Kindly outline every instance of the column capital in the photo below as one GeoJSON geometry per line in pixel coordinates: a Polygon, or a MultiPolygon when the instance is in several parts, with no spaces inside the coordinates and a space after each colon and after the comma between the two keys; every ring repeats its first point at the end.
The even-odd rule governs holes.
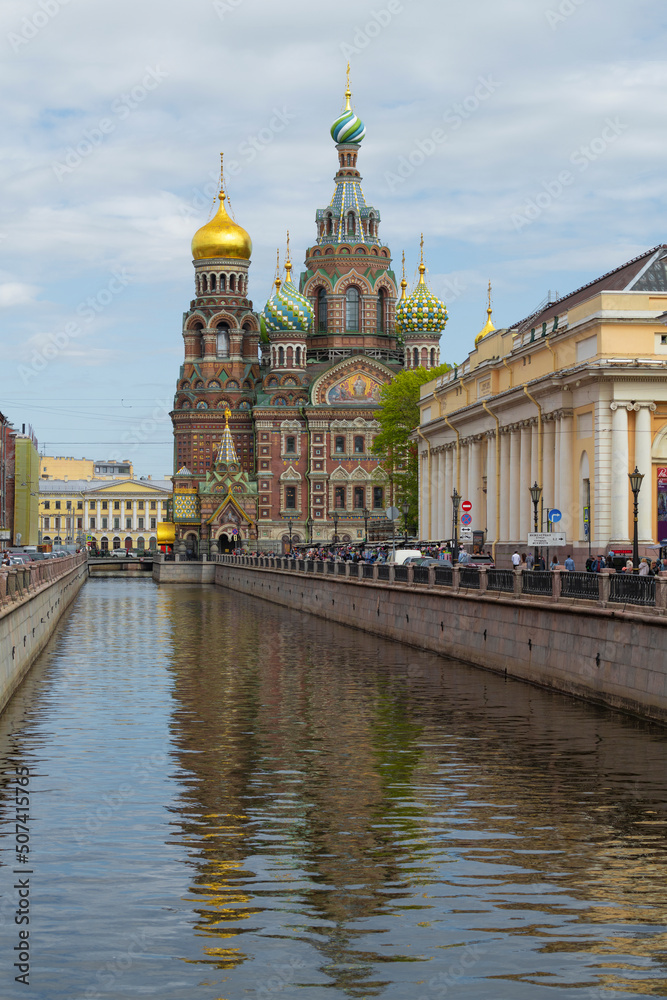
{"type": "Polygon", "coordinates": [[[655,412],[657,409],[657,405],[653,402],[648,402],[640,401],[628,406],[628,409],[631,409],[635,411],[639,411],[641,409],[648,409],[652,412],[655,412]]]}

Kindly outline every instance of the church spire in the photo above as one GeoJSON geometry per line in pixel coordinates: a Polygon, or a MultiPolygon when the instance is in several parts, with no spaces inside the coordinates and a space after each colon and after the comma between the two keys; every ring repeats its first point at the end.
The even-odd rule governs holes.
{"type": "Polygon", "coordinates": [[[216,459],[216,463],[239,464],[239,461],[229,424],[230,408],[225,408],[225,426],[216,459]]]}

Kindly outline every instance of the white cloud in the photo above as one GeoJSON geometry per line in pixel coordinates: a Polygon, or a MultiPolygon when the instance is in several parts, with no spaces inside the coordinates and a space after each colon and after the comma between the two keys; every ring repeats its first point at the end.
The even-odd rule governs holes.
{"type": "Polygon", "coordinates": [[[8,308],[32,303],[38,291],[37,287],[32,285],[20,282],[5,282],[0,284],[0,308],[8,308]]]}

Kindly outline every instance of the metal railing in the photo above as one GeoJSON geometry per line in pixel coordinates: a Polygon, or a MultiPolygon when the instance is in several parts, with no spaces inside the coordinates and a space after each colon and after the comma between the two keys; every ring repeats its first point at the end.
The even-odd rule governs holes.
{"type": "Polygon", "coordinates": [[[655,578],[621,573],[610,575],[610,602],[647,606],[655,606],[656,585],[655,578]]]}
{"type": "MultiPolygon", "coordinates": [[[[518,571],[495,569],[486,569],[486,591],[512,595],[520,581],[520,593],[556,599],[564,598],[652,607],[658,603],[661,615],[667,611],[667,582],[653,577],[641,577],[636,574],[601,574],[576,572],[518,571]],[[656,594],[660,593],[660,601],[656,601],[656,594]]],[[[348,576],[348,564],[343,561],[338,562],[255,557],[244,555],[219,555],[217,562],[343,577],[348,576]]],[[[429,584],[430,567],[363,563],[349,566],[349,578],[388,582],[392,579],[399,584],[405,584],[410,579],[419,584],[429,584]]],[[[456,571],[448,567],[434,566],[435,586],[453,587],[456,577],[459,589],[479,589],[483,574],[475,567],[459,566],[456,571]]],[[[0,581],[0,603],[15,593],[23,593],[27,576],[25,567],[12,567],[11,577],[0,581]]],[[[32,573],[54,572],[45,568],[32,573]]]]}
{"type": "Polygon", "coordinates": [[[435,567],[435,581],[436,585],[445,586],[453,586],[453,569],[448,567],[435,567]]]}
{"type": "Polygon", "coordinates": [[[497,592],[513,593],[514,589],[514,570],[505,570],[492,568],[488,570],[487,581],[487,590],[497,592]]]}
{"type": "Polygon", "coordinates": [[[461,588],[474,589],[480,589],[480,584],[479,571],[475,568],[469,567],[464,565],[460,568],[459,575],[459,584],[461,588]]]}
{"type": "Polygon", "coordinates": [[[573,572],[561,572],[561,595],[565,597],[579,598],[599,601],[600,594],[598,575],[595,573],[571,571],[573,572]]]}
{"type": "Polygon", "coordinates": [[[429,584],[429,568],[426,566],[413,566],[413,582],[421,584],[429,584]]]}
{"type": "Polygon", "coordinates": [[[549,571],[527,571],[522,573],[522,593],[533,594],[547,596],[552,596],[553,592],[553,573],[549,571]]]}

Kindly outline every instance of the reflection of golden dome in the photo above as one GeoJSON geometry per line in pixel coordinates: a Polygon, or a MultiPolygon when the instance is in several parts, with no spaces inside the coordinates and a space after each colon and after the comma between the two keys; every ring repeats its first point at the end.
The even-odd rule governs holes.
{"type": "Polygon", "coordinates": [[[231,258],[249,260],[252,252],[252,244],[249,234],[232,220],[225,209],[225,193],[221,190],[219,195],[220,203],[217,213],[212,220],[198,230],[195,234],[192,241],[192,255],[195,260],[214,258],[231,258]]]}

